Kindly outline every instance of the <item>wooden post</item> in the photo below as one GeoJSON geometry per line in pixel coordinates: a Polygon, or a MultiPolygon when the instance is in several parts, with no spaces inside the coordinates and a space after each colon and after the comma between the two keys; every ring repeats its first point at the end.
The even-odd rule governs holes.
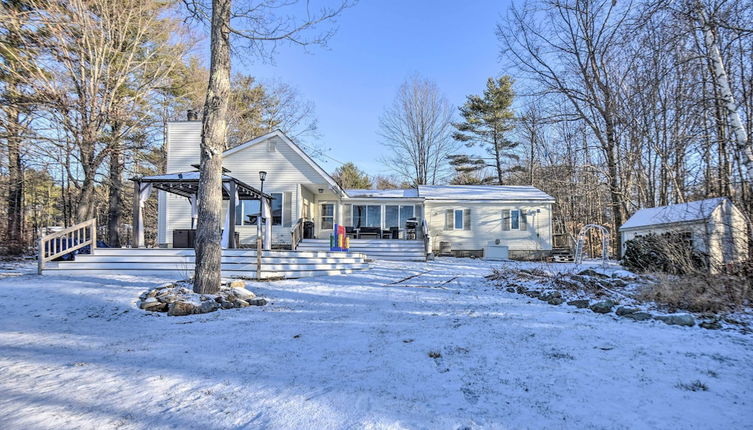
{"type": "Polygon", "coordinates": [[[235,234],[236,212],[236,198],[237,184],[232,180],[229,184],[229,194],[228,213],[229,219],[228,244],[228,248],[231,249],[235,248],[235,234]]]}
{"type": "Polygon", "coordinates": [[[257,235],[257,247],[256,245],[257,255],[256,276],[258,281],[262,280],[261,279],[262,254],[262,241],[261,237],[257,235]]]}
{"type": "Polygon", "coordinates": [[[38,243],[38,274],[41,275],[44,267],[45,251],[44,247],[45,243],[42,235],[40,233],[40,237],[38,243]]]}
{"type": "Polygon", "coordinates": [[[142,224],[140,221],[142,216],[140,208],[140,201],[141,181],[134,181],[133,207],[132,222],[132,231],[131,246],[134,248],[138,248],[142,245],[139,240],[141,236],[140,227],[142,224]]]}
{"type": "Polygon", "coordinates": [[[97,246],[97,232],[96,221],[96,217],[91,220],[91,239],[92,241],[90,249],[90,254],[93,255],[97,246]]]}

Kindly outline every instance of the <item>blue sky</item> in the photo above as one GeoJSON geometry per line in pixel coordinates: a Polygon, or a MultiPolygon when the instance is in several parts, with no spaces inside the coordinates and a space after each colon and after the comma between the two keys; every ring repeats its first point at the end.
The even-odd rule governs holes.
{"type": "MultiPolygon", "coordinates": [[[[463,1],[361,0],[355,7],[345,11],[338,21],[338,30],[326,48],[312,47],[308,53],[299,47],[280,47],[273,64],[234,60],[234,71],[243,71],[264,80],[275,79],[292,85],[298,89],[302,97],[313,102],[321,136],[318,143],[328,149],[327,155],[343,162],[352,161],[371,174],[390,173],[378,160],[382,148],[378,134],[379,116],[392,101],[399,86],[410,74],[417,73],[435,81],[454,106],[462,104],[467,94],[481,93],[488,77],[505,73],[499,61],[499,50],[494,28],[509,4],[507,1],[463,1]]],[[[339,164],[327,159],[320,161],[325,170],[332,171],[339,164]]]]}

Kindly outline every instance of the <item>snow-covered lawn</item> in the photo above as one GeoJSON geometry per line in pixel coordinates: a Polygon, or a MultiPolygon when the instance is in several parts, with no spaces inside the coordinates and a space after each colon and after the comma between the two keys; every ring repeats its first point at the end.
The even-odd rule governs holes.
{"type": "Polygon", "coordinates": [[[71,428],[286,428],[297,429],[382,428],[753,428],[753,335],[671,326],[658,322],[637,322],[567,306],[556,306],[498,289],[483,280],[490,267],[503,264],[461,259],[442,259],[428,263],[377,262],[372,270],[353,275],[256,284],[250,282],[248,288],[271,301],[270,305],[182,317],[145,313],[134,306],[140,292],[167,280],[114,276],[108,278],[11,276],[0,279],[0,429],[71,428]],[[413,273],[421,275],[393,285],[413,273]]]}

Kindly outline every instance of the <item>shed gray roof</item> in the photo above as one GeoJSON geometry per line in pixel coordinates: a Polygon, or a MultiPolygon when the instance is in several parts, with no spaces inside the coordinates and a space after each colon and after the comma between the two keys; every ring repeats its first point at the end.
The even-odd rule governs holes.
{"type": "Polygon", "coordinates": [[[429,200],[433,199],[438,200],[492,200],[515,201],[547,201],[554,202],[554,198],[537,188],[530,186],[486,185],[422,185],[418,187],[418,195],[429,200]]]}
{"type": "Polygon", "coordinates": [[[714,209],[727,199],[724,197],[719,197],[703,200],[657,207],[640,209],[621,226],[620,230],[630,229],[655,225],[683,222],[701,221],[709,218],[714,209]]]}

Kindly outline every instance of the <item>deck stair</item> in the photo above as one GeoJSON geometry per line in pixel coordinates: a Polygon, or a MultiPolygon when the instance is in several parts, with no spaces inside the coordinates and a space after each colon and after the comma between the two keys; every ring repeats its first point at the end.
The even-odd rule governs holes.
{"type": "MultiPolygon", "coordinates": [[[[147,276],[163,276],[183,279],[192,276],[194,268],[195,254],[193,249],[158,248],[97,248],[93,254],[78,254],[73,261],[52,261],[45,264],[42,275],[110,275],[117,274],[147,276]]],[[[365,255],[358,253],[326,252],[299,250],[297,251],[263,251],[261,278],[297,278],[343,274],[370,269],[365,255]]],[[[241,277],[256,278],[256,251],[248,249],[225,249],[222,256],[222,276],[227,277],[241,277]]]]}
{"type": "MultiPolygon", "coordinates": [[[[423,241],[417,240],[364,239],[351,239],[349,254],[357,253],[364,254],[370,259],[379,260],[420,261],[426,261],[425,246],[423,241]]],[[[329,239],[303,239],[299,244],[297,249],[301,251],[329,251],[329,239]]]]}
{"type": "Polygon", "coordinates": [[[574,256],[571,249],[567,248],[556,248],[552,250],[552,261],[557,262],[574,262],[575,260],[574,256]]]}

